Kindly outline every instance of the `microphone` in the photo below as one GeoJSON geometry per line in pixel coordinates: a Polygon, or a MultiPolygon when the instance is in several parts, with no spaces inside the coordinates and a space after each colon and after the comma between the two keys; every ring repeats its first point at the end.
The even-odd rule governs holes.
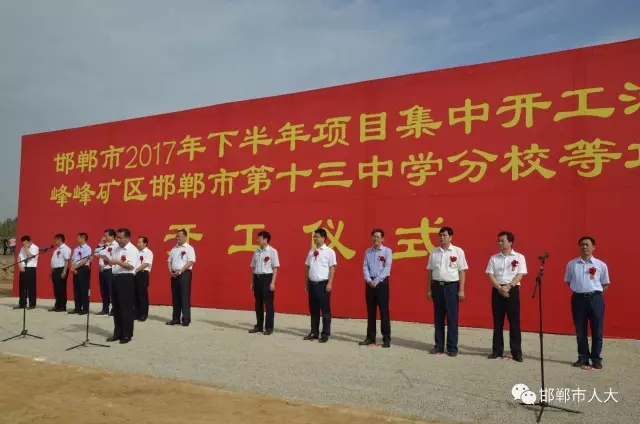
{"type": "Polygon", "coordinates": [[[541,260],[548,258],[549,254],[547,253],[543,253],[542,255],[538,256],[538,259],[541,260]]]}
{"type": "Polygon", "coordinates": [[[41,248],[40,247],[39,251],[44,252],[50,249],[54,248],[54,245],[50,245],[52,246],[41,248]]]}

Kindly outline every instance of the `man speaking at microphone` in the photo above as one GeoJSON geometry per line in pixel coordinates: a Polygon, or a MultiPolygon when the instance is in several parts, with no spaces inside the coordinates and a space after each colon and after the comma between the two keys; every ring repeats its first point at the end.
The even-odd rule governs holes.
{"type": "Polygon", "coordinates": [[[106,340],[110,342],[119,340],[121,345],[130,342],[133,336],[134,324],[134,315],[133,311],[135,296],[135,277],[134,273],[139,261],[139,251],[134,245],[130,243],[130,231],[125,228],[121,228],[116,231],[116,239],[118,246],[114,251],[111,259],[107,258],[106,254],[101,255],[101,259],[107,261],[112,267],[113,278],[112,295],[114,326],[114,335],[106,340]]]}
{"type": "Polygon", "coordinates": [[[21,237],[21,241],[23,246],[18,255],[20,273],[19,278],[19,305],[13,309],[24,309],[27,305],[27,296],[29,303],[27,310],[36,308],[36,272],[38,259],[39,249],[31,240],[30,236],[26,235],[21,237]]]}

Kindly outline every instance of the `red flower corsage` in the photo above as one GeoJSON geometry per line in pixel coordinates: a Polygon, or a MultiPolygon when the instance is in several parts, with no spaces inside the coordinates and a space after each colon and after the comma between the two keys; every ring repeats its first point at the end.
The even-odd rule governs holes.
{"type": "Polygon", "coordinates": [[[268,256],[266,256],[263,260],[265,264],[270,260],[270,257],[268,256]]]}
{"type": "Polygon", "coordinates": [[[126,261],[126,256],[124,255],[122,255],[120,259],[121,259],[122,262],[126,261]]]}
{"type": "Polygon", "coordinates": [[[144,256],[140,256],[140,262],[143,263],[144,261],[144,256]]]}
{"type": "Polygon", "coordinates": [[[383,264],[387,263],[386,262],[386,260],[384,256],[379,256],[379,261],[383,264]]]}
{"type": "Polygon", "coordinates": [[[56,256],[58,256],[59,257],[61,253],[59,250],[56,252],[56,256]]]}
{"type": "Polygon", "coordinates": [[[108,253],[111,253],[112,252],[112,248],[110,247],[107,249],[108,253]]]}
{"type": "Polygon", "coordinates": [[[186,255],[186,251],[181,251],[181,258],[185,256],[186,255]]]}
{"type": "Polygon", "coordinates": [[[515,271],[517,267],[519,264],[520,263],[516,260],[511,261],[512,271],[515,271]]]}
{"type": "Polygon", "coordinates": [[[595,277],[595,273],[596,275],[597,269],[594,267],[590,267],[592,268],[589,268],[590,279],[593,280],[595,277]]]}
{"type": "Polygon", "coordinates": [[[317,260],[317,258],[319,255],[319,251],[317,250],[316,249],[313,253],[314,259],[317,260]]]}

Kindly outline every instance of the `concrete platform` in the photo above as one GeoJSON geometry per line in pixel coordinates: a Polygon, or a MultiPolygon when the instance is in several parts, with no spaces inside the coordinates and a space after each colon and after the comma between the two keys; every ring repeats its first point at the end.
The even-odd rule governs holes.
{"type": "MultiPolygon", "coordinates": [[[[361,347],[356,344],[363,339],[366,323],[361,320],[334,319],[332,339],[326,344],[303,341],[302,337],[308,333],[309,317],[277,314],[275,334],[268,336],[247,334],[255,319],[253,312],[203,309],[193,309],[191,327],[169,327],[165,325],[171,314],[169,307],[152,306],[150,320],[144,323],[136,323],[134,340],[127,345],[111,344],[109,348],[89,347],[65,351],[69,347],[84,341],[86,317],[48,312],[51,301],[42,301],[37,309],[27,311],[27,330],[45,339],[20,338],[0,343],[0,353],[15,354],[51,361],[197,382],[242,391],[306,400],[314,403],[351,405],[385,411],[404,413],[427,419],[457,422],[490,423],[534,423],[537,408],[517,405],[510,393],[516,383],[524,383],[539,396],[540,385],[539,334],[523,334],[524,363],[507,360],[488,360],[492,332],[482,329],[460,329],[460,355],[454,358],[428,355],[427,351],[432,347],[433,329],[430,325],[393,322],[392,348],[361,347]]],[[[545,367],[546,387],[571,393],[569,401],[553,399],[550,404],[583,411],[581,415],[545,409],[543,423],[637,423],[640,418],[640,342],[625,340],[604,340],[604,369],[600,371],[575,369],[569,365],[576,359],[575,337],[545,335],[545,367]],[[576,395],[578,389],[585,390],[583,399],[576,395]],[[600,399],[591,400],[595,389],[600,399]],[[614,399],[608,397],[607,392],[613,392],[614,399]]],[[[18,302],[11,298],[1,298],[0,303],[0,339],[21,333],[23,311],[10,309],[18,302]]],[[[90,317],[90,341],[102,344],[112,332],[112,318],[90,317]]],[[[92,310],[99,311],[99,306],[92,303],[92,310]]]]}

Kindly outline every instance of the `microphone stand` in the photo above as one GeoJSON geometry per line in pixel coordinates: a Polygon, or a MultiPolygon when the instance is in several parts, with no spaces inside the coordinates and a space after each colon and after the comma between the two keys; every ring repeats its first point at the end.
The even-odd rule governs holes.
{"type": "MultiPolygon", "coordinates": [[[[19,338],[23,338],[29,337],[39,339],[44,339],[43,337],[32,334],[30,334],[26,328],[26,312],[27,308],[26,303],[23,308],[22,331],[18,334],[2,340],[2,342],[6,342],[15,339],[19,338]]],[[[15,266],[21,263],[24,263],[26,269],[26,263],[30,260],[38,256],[42,253],[48,251],[51,247],[40,249],[38,253],[32,257],[23,259],[18,261],[13,264],[3,268],[3,271],[15,266]]],[[[25,303],[27,299],[27,286],[26,281],[24,285],[24,290],[20,290],[24,296],[25,303]]]]}
{"type": "MultiPolygon", "coordinates": [[[[87,311],[86,328],[85,340],[82,342],[66,349],[68,351],[78,348],[83,347],[87,347],[92,346],[109,348],[110,346],[104,344],[100,344],[91,342],[89,338],[90,317],[90,313],[91,312],[87,311]]],[[[106,248],[106,245],[98,248],[91,254],[80,259],[80,261],[85,259],[92,258],[94,254],[106,248]]],[[[89,300],[89,305],[91,302],[91,284],[89,280],[88,294],[89,300]]]]}
{"type": "MultiPolygon", "coordinates": [[[[539,319],[540,358],[541,386],[541,396],[542,398],[542,393],[547,394],[547,390],[545,386],[544,373],[544,356],[543,333],[543,317],[542,286],[542,282],[544,274],[544,269],[546,262],[547,254],[543,254],[538,258],[541,262],[540,269],[536,278],[536,284],[532,296],[534,299],[538,293],[539,319]]],[[[537,416],[536,423],[540,423],[545,408],[550,408],[563,411],[577,414],[581,414],[583,412],[559,406],[549,404],[547,400],[534,402],[533,406],[538,406],[541,408],[537,416]]],[[[524,403],[520,403],[520,405],[525,405],[524,403]]]]}

